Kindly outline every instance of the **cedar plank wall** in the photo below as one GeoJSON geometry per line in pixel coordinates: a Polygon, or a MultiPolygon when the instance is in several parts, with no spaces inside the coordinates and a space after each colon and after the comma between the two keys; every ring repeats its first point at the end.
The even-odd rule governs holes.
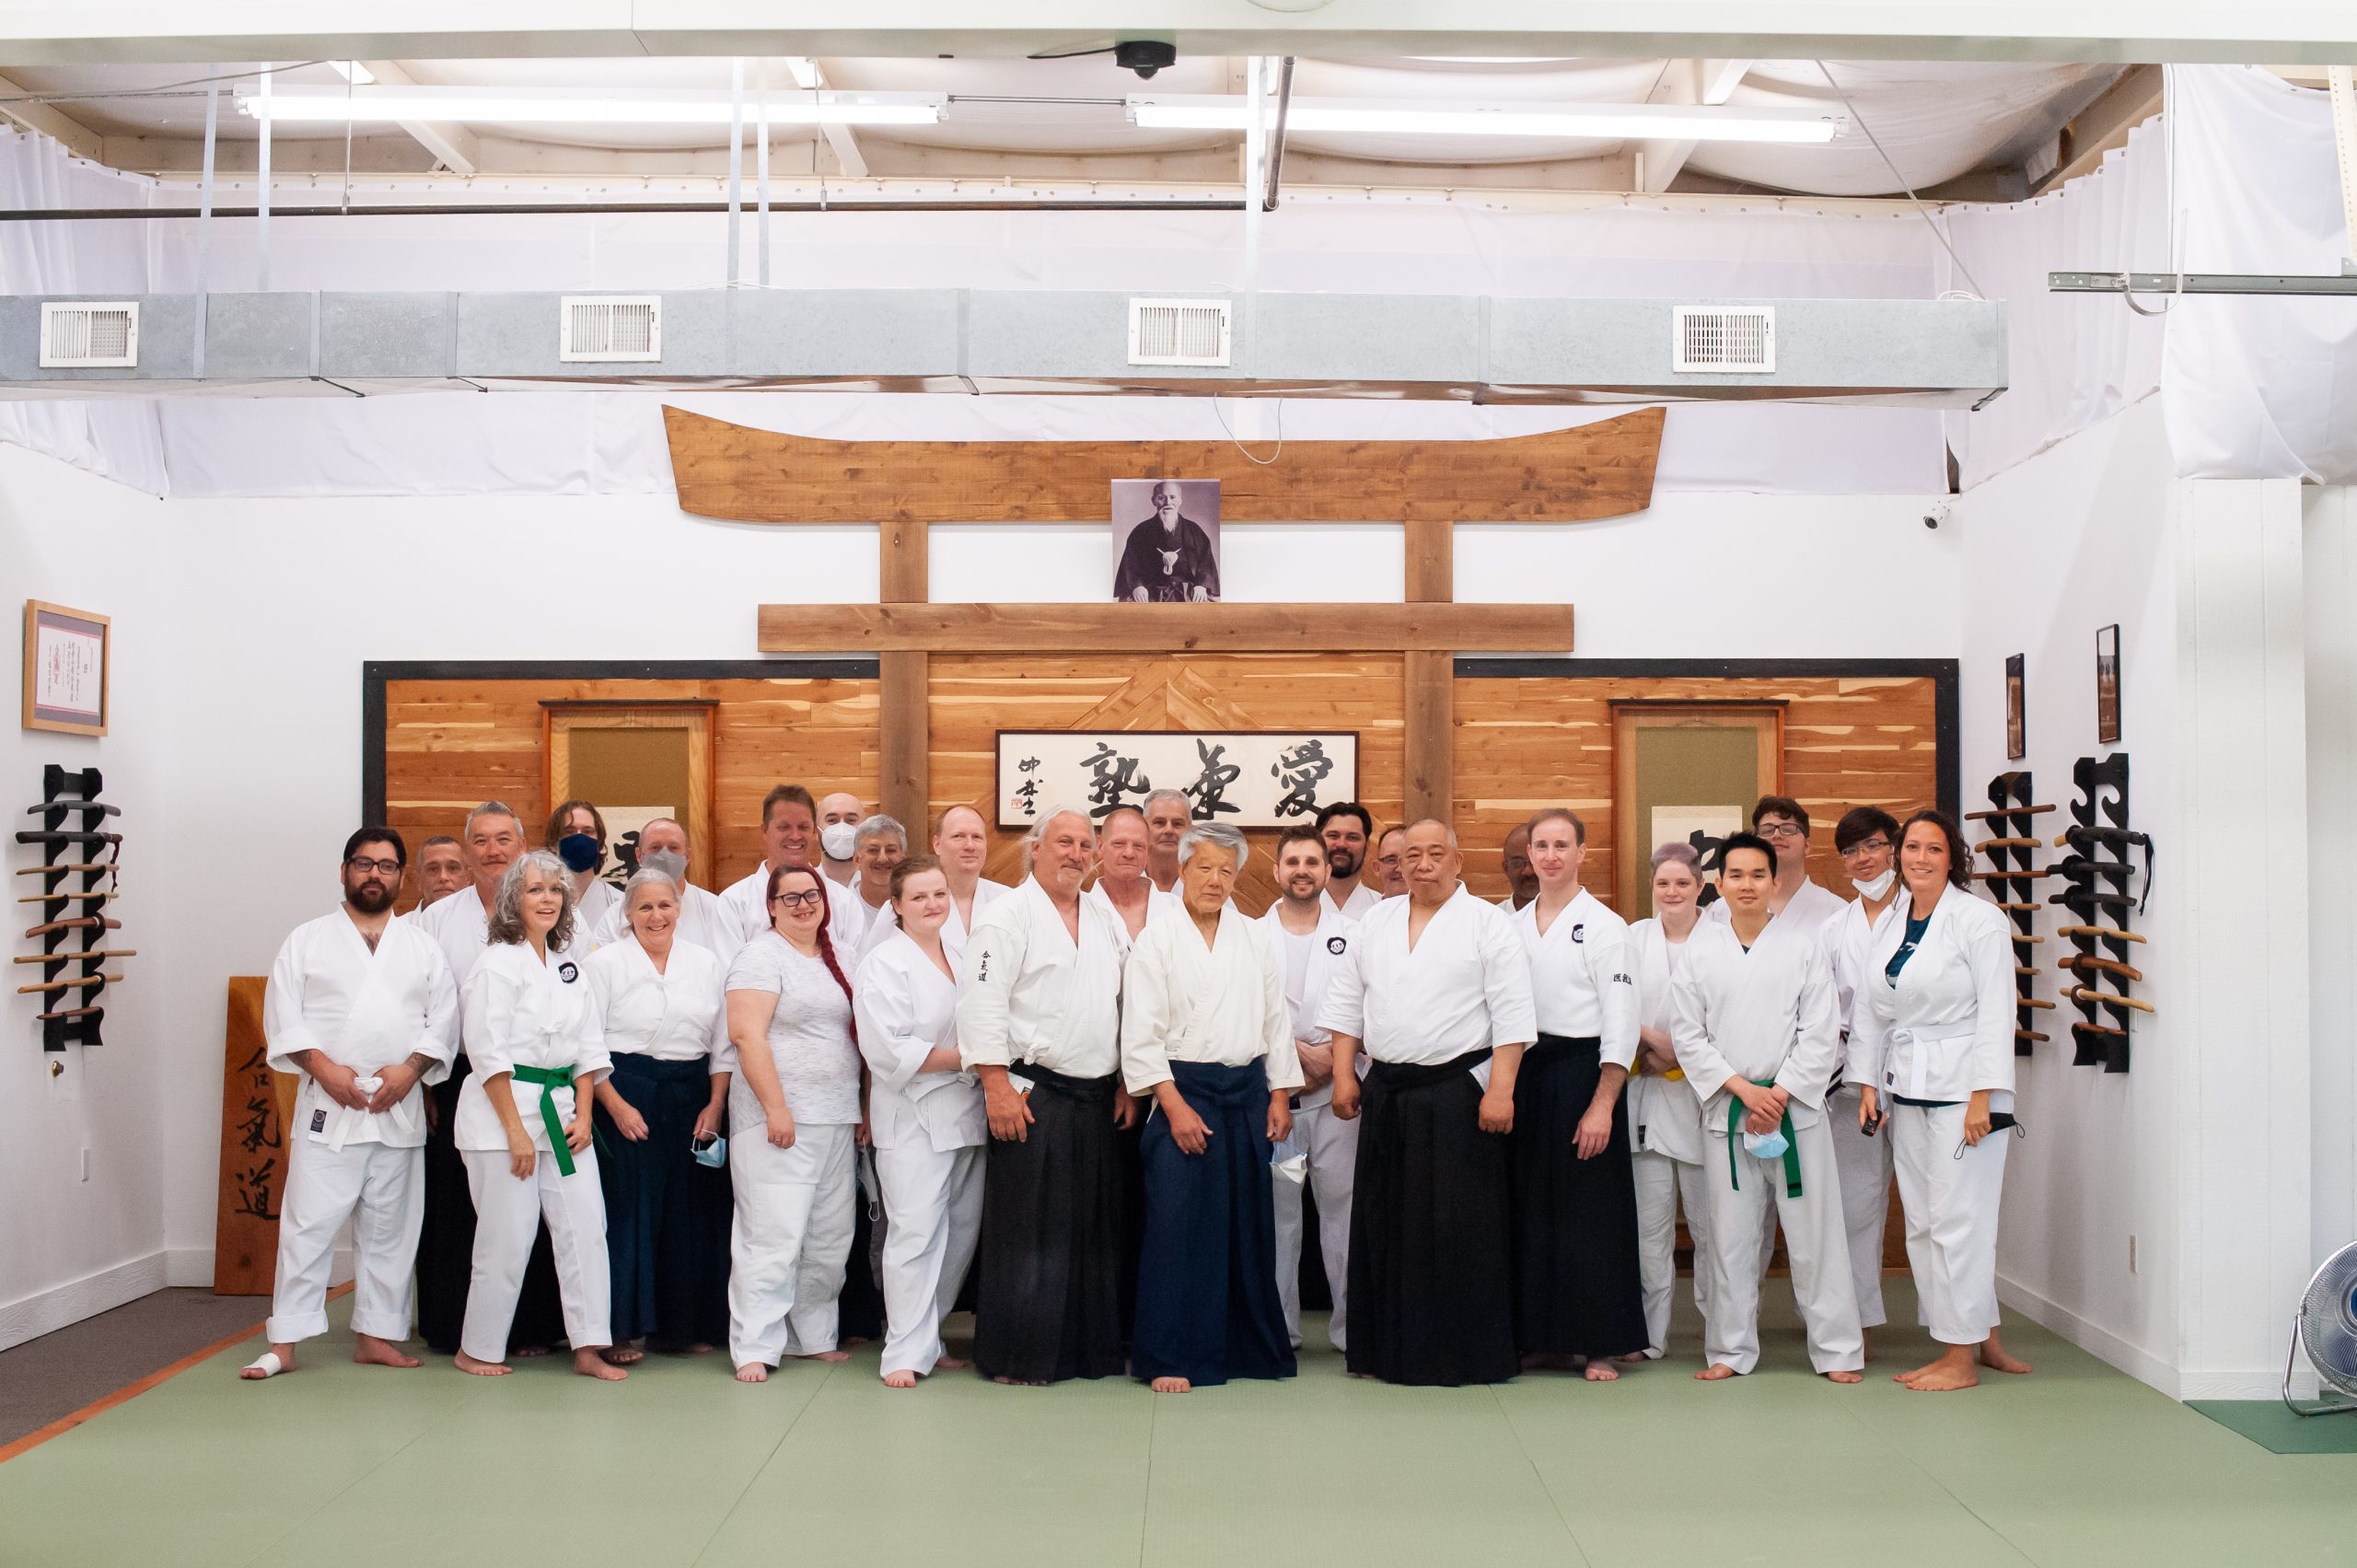
{"type": "Polygon", "coordinates": [[[1469,888],[1492,896],[1504,890],[1498,853],[1506,830],[1541,807],[1564,806],[1579,813],[1588,828],[1582,882],[1603,901],[1615,905],[1621,868],[1614,865],[1612,707],[1615,701],[1783,702],[1786,791],[1811,814],[1810,876],[1846,900],[1852,896],[1831,842],[1839,816],[1855,805],[1877,805],[1899,818],[1937,801],[1937,738],[1934,682],[1927,678],[1460,679],[1455,681],[1457,826],[1465,843],[1469,888]]]}
{"type": "MultiPolygon", "coordinates": [[[[524,816],[528,839],[535,841],[552,803],[544,797],[542,701],[714,700],[714,846],[695,845],[695,876],[717,890],[749,872],[761,860],[757,812],[764,794],[781,780],[801,780],[819,795],[839,784],[872,796],[877,772],[877,681],[866,679],[795,678],[766,680],[393,680],[386,690],[386,796],[388,819],[414,848],[426,835],[460,832],[466,809],[490,796],[504,799],[524,816]]],[[[413,878],[401,907],[414,900],[413,878]]]]}
{"type": "MultiPolygon", "coordinates": [[[[1569,805],[1587,820],[1591,837],[1584,880],[1608,903],[1618,889],[1611,810],[1611,709],[1615,699],[1785,701],[1787,787],[1813,814],[1812,875],[1847,896],[1830,840],[1834,819],[1852,804],[1878,804],[1898,815],[1935,798],[1934,685],[1927,679],[1627,679],[1569,677],[1456,679],[1457,808],[1470,888],[1488,898],[1503,892],[1497,849],[1507,828],[1542,805],[1569,805]]],[[[395,680],[387,685],[387,815],[412,841],[459,830],[467,807],[493,795],[517,807],[535,834],[549,805],[542,796],[541,701],[714,699],[717,858],[701,845],[697,856],[718,888],[750,871],[761,854],[755,816],[762,795],[780,779],[799,779],[819,794],[840,784],[872,796],[877,773],[876,680],[799,678],[770,680],[587,681],[395,680]]],[[[1143,661],[1124,656],[1018,656],[937,655],[931,662],[933,810],[963,802],[989,811],[997,728],[1354,728],[1361,735],[1361,796],[1386,825],[1401,811],[1401,659],[1397,656],[1211,656],[1143,661]]],[[[1270,899],[1269,832],[1258,832],[1237,901],[1256,911],[1270,899]]],[[[988,875],[1018,881],[1016,831],[995,830],[988,875]]]]}

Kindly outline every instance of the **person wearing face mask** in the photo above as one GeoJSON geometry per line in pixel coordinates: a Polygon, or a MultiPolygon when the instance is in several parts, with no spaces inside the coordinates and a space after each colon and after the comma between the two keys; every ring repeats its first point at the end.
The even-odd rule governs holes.
{"type": "Polygon", "coordinates": [[[1901,918],[1886,921],[1860,966],[1846,1077],[1863,1089],[1857,1115],[1867,1123],[1887,1111],[1910,1263],[1925,1323],[1945,1350],[1938,1359],[1894,1379],[1918,1391],[1950,1391],[1977,1385],[1977,1365],[2018,1375],[2031,1368],[2005,1352],[1999,1339],[1995,1259],[2003,1169],[2014,1120],[2015,993],[2010,925],[2003,912],[1970,890],[1968,848],[1956,825],[1942,812],[1922,809],[1909,819],[1899,837],[1899,870],[1909,899],[1901,918]]]}
{"type": "Polygon", "coordinates": [[[935,1370],[961,1370],[965,1363],[946,1353],[940,1334],[973,1259],[980,1231],[988,1127],[980,1081],[960,1062],[956,1027],[956,960],[943,936],[952,904],[946,875],[935,856],[904,859],[892,872],[893,921],[857,970],[854,1012],[860,1051],[870,1072],[869,1114],[877,1170],[889,1225],[881,1257],[887,1334],[879,1365],[886,1386],[904,1389],[935,1370]]]}
{"type": "Polygon", "coordinates": [[[1681,1200],[1695,1258],[1692,1294],[1698,1310],[1708,1316],[1709,1208],[1700,1103],[1678,1065],[1672,1036],[1672,981],[1683,967],[1687,947],[1701,914],[1697,900],[1701,886],[1698,853],[1685,842],[1659,845],[1652,858],[1654,915],[1630,926],[1630,942],[1641,1009],[1637,1066],[1626,1088],[1638,1212],[1640,1260],[1648,1341],[1645,1355],[1656,1360],[1665,1354],[1676,1272],[1676,1232],[1681,1200]]]}
{"type": "Polygon", "coordinates": [[[1869,951],[1886,924],[1907,918],[1908,894],[1897,877],[1895,855],[1899,828],[1895,819],[1876,807],[1858,807],[1846,813],[1836,826],[1835,844],[1857,896],[1829,925],[1828,946],[1833,965],[1844,1058],[1827,1108],[1841,1183],[1849,1249],[1862,1330],[1867,1331],[1887,1321],[1882,1289],[1884,1239],[1893,1172],[1892,1140],[1871,1133],[1860,1113],[1861,1086],[1843,1081],[1855,999],[1869,951]]]}
{"type": "Polygon", "coordinates": [[[1749,1374],[1759,1357],[1759,1301],[1768,1239],[1763,1210],[1772,1205],[1785,1237],[1794,1294],[1803,1318],[1812,1367],[1836,1384],[1862,1380],[1863,1343],[1850,1276],[1839,1186],[1823,1106],[1840,1041],[1825,927],[1771,914],[1779,852],[1757,834],[1735,833],[1724,842],[1719,883],[1729,917],[1697,924],[1674,982],[1672,1036],[1679,1066],[1702,1103],[1709,1191],[1709,1269],[1701,1381],[1749,1374]]]}
{"type": "Polygon", "coordinates": [[[1528,959],[1538,1029],[1516,1078],[1512,1152],[1515,1320],[1525,1366],[1583,1367],[1588,1382],[1615,1380],[1612,1358],[1641,1353],[1647,1342],[1629,1123],[1620,1093],[1638,1050],[1640,1002],[1625,923],[1579,884],[1585,834],[1583,821],[1568,809],[1550,808],[1533,817],[1523,830],[1537,893],[1509,918],[1528,959]]]}
{"type": "Polygon", "coordinates": [[[961,1063],[982,1082],[991,1142],[986,1158],[982,1265],[977,1301],[975,1358],[979,1369],[997,1381],[1029,1384],[1117,1376],[1123,1370],[1120,1272],[1124,1198],[1120,1135],[1136,1124],[1138,1107],[1120,1085],[1120,989],[1126,940],[1116,920],[1080,895],[1095,836],[1086,812],[1060,806],[1043,813],[1026,841],[1030,877],[978,919],[962,960],[956,1018],[961,1063]]]}
{"type": "Polygon", "coordinates": [[[1183,906],[1179,895],[1157,889],[1147,873],[1151,839],[1144,813],[1132,807],[1115,807],[1103,817],[1097,842],[1098,877],[1084,897],[1109,914],[1123,935],[1123,947],[1135,940],[1152,920],[1183,906]]]}
{"type": "Polygon", "coordinates": [[[819,841],[823,859],[821,868],[827,877],[839,886],[854,887],[858,870],[855,861],[856,830],[866,817],[860,798],[847,792],[836,791],[820,797],[817,804],[819,841]]]}
{"type": "Polygon", "coordinates": [[[680,936],[680,887],[666,871],[642,865],[621,890],[625,936],[598,947],[586,962],[585,978],[614,1070],[595,1090],[595,1123],[603,1140],[600,1172],[607,1210],[614,1346],[606,1359],[625,1365],[643,1358],[632,1342],[644,1337],[648,1350],[704,1353],[726,1336],[731,1194],[726,1171],[700,1162],[697,1151],[712,1146],[721,1131],[731,1076],[726,1024],[725,966],[719,957],[680,936]]]}
{"type": "MultiPolygon", "coordinates": [[[[638,832],[638,870],[659,872],[670,879],[678,892],[677,937],[703,948],[726,964],[742,945],[737,912],[719,896],[690,881],[691,842],[685,827],[670,818],[656,818],[646,822],[638,832]]],[[[593,946],[599,947],[629,940],[632,932],[621,906],[618,904],[602,927],[593,934],[593,946]]]]}
{"type": "Polygon", "coordinates": [[[607,830],[598,808],[588,800],[576,798],[561,803],[551,814],[544,827],[542,848],[557,855],[570,876],[575,916],[575,929],[585,940],[577,944],[586,953],[595,943],[587,939],[610,919],[619,923],[620,888],[600,878],[608,844],[607,830]]]}
{"type": "MultiPolygon", "coordinates": [[[[807,789],[796,784],[781,784],[772,788],[764,798],[760,823],[765,854],[761,865],[724,890],[721,896],[737,916],[739,947],[772,930],[771,912],[765,907],[772,871],[781,865],[816,865],[820,855],[816,802],[807,789]]],[[[864,923],[856,895],[847,884],[821,876],[830,903],[830,924],[837,933],[860,930],[864,923]]]]}
{"type": "Polygon", "coordinates": [[[295,929],[273,962],[262,1019],[273,1069],[303,1074],[286,1141],[288,1160],[267,1351],[240,1375],[261,1380],[295,1368],[296,1342],[327,1332],[326,1295],[336,1234],[350,1220],[354,1239],[354,1361],[409,1369],[420,1363],[399,1348],[412,1331],[412,1275],[423,1218],[424,1121],[422,1085],[446,1077],[456,1046],[457,993],[441,949],[412,925],[391,918],[406,854],[401,836],[389,828],[362,828],[346,842],[342,864],[343,908],[295,929]]]}

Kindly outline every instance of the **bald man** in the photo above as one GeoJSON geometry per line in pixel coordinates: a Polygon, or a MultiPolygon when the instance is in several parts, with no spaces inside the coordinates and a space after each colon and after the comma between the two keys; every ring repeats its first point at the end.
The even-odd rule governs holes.
{"type": "Polygon", "coordinates": [[[836,791],[820,797],[817,804],[819,842],[823,859],[822,871],[832,881],[846,888],[853,886],[859,869],[856,858],[856,828],[866,817],[860,798],[847,792],[836,791]]]}

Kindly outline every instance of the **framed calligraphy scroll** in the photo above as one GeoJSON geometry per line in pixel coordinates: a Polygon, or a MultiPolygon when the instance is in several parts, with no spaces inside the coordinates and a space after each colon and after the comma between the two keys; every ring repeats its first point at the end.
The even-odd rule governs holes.
{"type": "Polygon", "coordinates": [[[261,1016],[266,978],[251,975],[229,980],[216,1221],[215,1294],[223,1295],[268,1295],[273,1291],[279,1217],[285,1182],[288,1132],[297,1084],[296,1077],[273,1072],[269,1066],[261,1016]]]}
{"type": "Polygon", "coordinates": [[[997,821],[1001,827],[1028,828],[1048,808],[1071,805],[1099,821],[1117,806],[1140,806],[1155,789],[1175,789],[1187,796],[1194,819],[1245,829],[1272,829],[1312,820],[1325,804],[1357,798],[1359,741],[1357,732],[1114,731],[1001,731],[997,732],[997,821]]]}

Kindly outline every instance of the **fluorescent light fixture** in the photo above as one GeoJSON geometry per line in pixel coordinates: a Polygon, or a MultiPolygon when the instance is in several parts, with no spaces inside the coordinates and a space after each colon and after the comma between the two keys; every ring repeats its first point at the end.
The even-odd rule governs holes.
{"type": "MultiPolygon", "coordinates": [[[[1717,106],[1512,103],[1483,107],[1435,104],[1429,107],[1352,100],[1295,99],[1286,113],[1289,130],[1411,135],[1523,136],[1610,140],[1655,139],[1800,144],[1830,142],[1847,127],[1847,117],[1806,109],[1730,109],[1717,106]]],[[[1243,131],[1248,109],[1243,98],[1213,96],[1155,98],[1133,96],[1126,99],[1132,122],[1142,128],[1243,131]]]]}
{"type": "MultiPolygon", "coordinates": [[[[319,123],[430,122],[528,124],[641,124],[728,125],[732,106],[727,97],[696,98],[675,94],[528,92],[507,89],[412,87],[379,87],[346,92],[278,87],[268,97],[239,98],[237,108],[244,114],[274,122],[319,123]]],[[[918,125],[939,122],[940,99],[912,94],[795,93],[769,99],[768,118],[772,124],[918,125]]],[[[748,101],[744,118],[754,119],[754,105],[748,101]]]]}
{"type": "Polygon", "coordinates": [[[356,61],[329,61],[329,66],[347,81],[355,85],[364,86],[375,83],[377,78],[364,64],[356,61]]]}

